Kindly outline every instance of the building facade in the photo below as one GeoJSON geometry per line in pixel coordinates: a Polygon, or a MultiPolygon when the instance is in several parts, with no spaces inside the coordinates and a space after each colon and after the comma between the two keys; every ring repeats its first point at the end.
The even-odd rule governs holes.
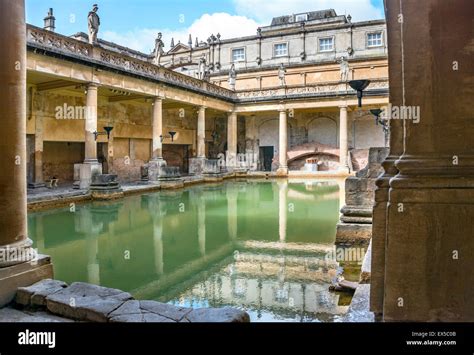
{"type": "Polygon", "coordinates": [[[50,15],[44,28],[27,25],[28,56],[28,111],[27,115],[28,177],[31,186],[41,186],[45,180],[58,179],[62,182],[82,181],[85,188],[93,171],[117,174],[122,182],[141,180],[144,167],[154,161],[180,168],[181,173],[202,173],[208,159],[221,159],[225,156],[226,168],[274,172],[284,175],[305,173],[308,162],[316,164],[318,170],[343,172],[356,171],[365,167],[369,148],[385,146],[387,140],[382,127],[377,126],[369,109],[388,105],[388,71],[385,22],[379,21],[352,23],[350,17],[338,16],[333,9],[275,18],[270,26],[257,29],[255,36],[223,40],[220,35],[211,35],[206,42],[177,44],[165,53],[158,38],[155,53],[148,55],[103,40],[91,45],[83,33],[68,37],[54,32],[50,15]],[[372,81],[365,92],[363,109],[358,107],[356,92],[350,88],[347,81],[363,79],[372,81]],[[108,138],[104,127],[114,128],[108,138]]]}

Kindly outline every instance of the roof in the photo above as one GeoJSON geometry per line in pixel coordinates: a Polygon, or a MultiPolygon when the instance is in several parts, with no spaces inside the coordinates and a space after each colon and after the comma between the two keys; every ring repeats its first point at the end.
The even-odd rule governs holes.
{"type": "Polygon", "coordinates": [[[296,22],[296,16],[301,15],[308,14],[308,21],[319,20],[329,18],[338,17],[334,9],[329,9],[327,10],[323,10],[304,13],[298,14],[289,15],[278,17],[273,18],[271,26],[275,26],[288,24],[296,22]]]}

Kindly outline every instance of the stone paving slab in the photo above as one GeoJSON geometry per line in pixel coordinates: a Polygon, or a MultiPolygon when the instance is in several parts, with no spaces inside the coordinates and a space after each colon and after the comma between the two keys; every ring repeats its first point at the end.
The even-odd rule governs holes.
{"type": "Polygon", "coordinates": [[[0,315],[0,323],[3,319],[15,321],[29,321],[42,322],[70,320],[92,322],[113,322],[164,323],[171,322],[175,323],[182,322],[250,322],[248,313],[232,308],[196,309],[175,306],[154,301],[142,301],[134,300],[130,294],[122,291],[84,283],[74,283],[68,287],[64,282],[47,279],[32,286],[19,289],[16,298],[16,305],[26,307],[22,311],[9,308],[2,310],[4,315],[0,315]]]}
{"type": "Polygon", "coordinates": [[[72,320],[56,316],[46,312],[32,312],[22,311],[11,308],[4,308],[0,310],[0,323],[52,323],[69,322],[73,322],[72,320]]]}
{"type": "Polygon", "coordinates": [[[52,313],[65,317],[81,321],[100,322],[108,322],[108,315],[117,309],[125,302],[132,299],[131,294],[121,291],[84,283],[74,283],[71,286],[51,295],[46,298],[47,309],[52,313]]]}
{"type": "Polygon", "coordinates": [[[344,318],[343,317],[343,322],[362,323],[371,323],[375,322],[374,314],[370,310],[370,284],[360,284],[355,293],[350,306],[348,312],[344,318]]]}
{"type": "Polygon", "coordinates": [[[51,295],[60,291],[67,287],[67,284],[61,281],[47,279],[33,285],[29,287],[24,287],[18,288],[16,295],[15,302],[19,305],[23,306],[44,307],[46,306],[46,298],[51,295]]]}

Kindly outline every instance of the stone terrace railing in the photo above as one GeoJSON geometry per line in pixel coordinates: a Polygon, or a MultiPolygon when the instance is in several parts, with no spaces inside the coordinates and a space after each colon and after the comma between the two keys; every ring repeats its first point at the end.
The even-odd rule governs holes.
{"type": "Polygon", "coordinates": [[[27,44],[30,48],[43,50],[59,54],[70,57],[74,59],[101,65],[125,72],[130,73],[146,78],[155,80],[167,84],[206,95],[229,101],[235,101],[235,92],[210,83],[184,75],[136,58],[97,46],[93,46],[88,43],[33,26],[27,25],[27,44]]]}
{"type": "MultiPolygon", "coordinates": [[[[77,60],[96,65],[100,65],[148,79],[154,80],[158,82],[224,100],[230,102],[239,103],[280,100],[284,99],[288,100],[301,98],[334,97],[348,95],[356,95],[355,91],[343,83],[337,82],[281,87],[270,88],[261,90],[244,90],[235,92],[214,84],[173,71],[127,54],[97,46],[93,46],[88,43],[33,26],[27,25],[27,43],[29,48],[40,50],[65,56],[77,60]]],[[[388,78],[374,79],[366,91],[366,95],[388,95],[388,78]]]]}
{"type": "MultiPolygon", "coordinates": [[[[293,99],[309,97],[325,97],[349,95],[356,95],[357,92],[344,83],[338,82],[328,82],[329,83],[303,85],[282,87],[277,87],[260,90],[244,90],[236,92],[238,102],[249,102],[288,99],[293,99]]],[[[381,79],[372,79],[369,87],[365,90],[364,94],[368,96],[373,95],[388,95],[389,83],[388,78],[381,79]]]]}

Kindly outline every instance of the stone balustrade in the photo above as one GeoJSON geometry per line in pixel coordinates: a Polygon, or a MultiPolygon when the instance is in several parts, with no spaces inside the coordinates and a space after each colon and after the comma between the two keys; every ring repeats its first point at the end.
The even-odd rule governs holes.
{"type": "MultiPolygon", "coordinates": [[[[263,100],[288,99],[306,97],[327,97],[341,95],[356,95],[356,91],[350,88],[348,84],[339,82],[327,82],[327,83],[277,87],[260,90],[244,90],[236,92],[236,95],[238,102],[243,102],[259,100],[263,100]]],[[[370,85],[365,91],[365,95],[369,96],[373,94],[377,95],[384,94],[388,94],[389,83],[388,78],[383,78],[379,79],[373,79],[370,85]]]]}
{"type": "Polygon", "coordinates": [[[97,46],[33,26],[27,25],[27,43],[28,47],[38,50],[43,50],[68,56],[72,58],[103,65],[118,70],[125,71],[146,78],[156,80],[162,83],[168,84],[210,96],[229,101],[234,99],[235,93],[232,91],[208,82],[187,76],[143,60],[133,57],[128,54],[124,54],[97,46]]]}
{"type": "MultiPolygon", "coordinates": [[[[243,103],[261,100],[290,99],[318,97],[327,97],[343,95],[357,95],[346,83],[336,82],[329,82],[318,84],[299,85],[282,87],[276,87],[259,90],[244,90],[236,92],[214,84],[153,64],[151,57],[147,60],[134,56],[127,52],[121,52],[99,46],[94,46],[83,41],[65,36],[30,25],[27,25],[27,46],[34,50],[41,50],[70,57],[70,58],[100,65],[148,79],[155,80],[159,82],[212,97],[235,103],[243,103]]],[[[388,91],[388,78],[373,79],[365,95],[386,95],[388,91]]]]}

